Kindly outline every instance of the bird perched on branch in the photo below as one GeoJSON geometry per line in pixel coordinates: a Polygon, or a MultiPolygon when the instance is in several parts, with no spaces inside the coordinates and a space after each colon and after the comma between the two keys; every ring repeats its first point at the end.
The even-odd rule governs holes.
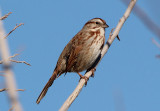
{"type": "Polygon", "coordinates": [[[59,58],[56,66],[54,70],[52,75],[40,94],[36,102],[38,104],[40,103],[41,99],[45,96],[47,92],[49,87],[53,84],[54,80],[62,74],[64,73],[71,72],[75,72],[81,77],[79,78],[84,78],[86,81],[86,83],[88,79],[87,77],[80,74],[80,72],[84,71],[85,70],[89,71],[94,69],[94,66],[95,62],[100,55],[104,45],[105,41],[105,28],[107,28],[109,27],[103,19],[99,18],[95,18],[90,20],[84,25],[84,26],[70,41],[65,47],[61,54],[59,58]]]}

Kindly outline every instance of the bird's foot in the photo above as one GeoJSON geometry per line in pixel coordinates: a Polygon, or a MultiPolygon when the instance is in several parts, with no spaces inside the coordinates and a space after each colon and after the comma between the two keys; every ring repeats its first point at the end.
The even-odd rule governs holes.
{"type": "Polygon", "coordinates": [[[78,72],[77,72],[80,77],[80,78],[79,82],[81,79],[85,79],[85,87],[87,85],[87,81],[90,79],[87,77],[82,75],[78,72]]]}
{"type": "Polygon", "coordinates": [[[91,69],[92,73],[91,77],[95,78],[94,77],[94,73],[96,70],[96,68],[92,68],[94,69],[91,69]]]}

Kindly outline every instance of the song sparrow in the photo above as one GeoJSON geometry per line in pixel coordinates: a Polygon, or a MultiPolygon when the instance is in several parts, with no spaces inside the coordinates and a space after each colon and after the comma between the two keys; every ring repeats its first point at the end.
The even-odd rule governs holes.
{"type": "Polygon", "coordinates": [[[52,84],[54,80],[62,74],[65,73],[70,72],[74,72],[78,73],[81,78],[85,78],[86,80],[86,77],[81,75],[79,72],[90,69],[100,54],[102,49],[104,45],[105,39],[105,28],[109,27],[103,19],[99,18],[95,18],[88,21],[81,30],[81,31],[76,34],[66,46],[62,52],[59,58],[56,66],[51,77],[43,89],[38,98],[36,102],[38,104],[39,104],[41,100],[45,95],[47,93],[48,89],[52,84]]]}

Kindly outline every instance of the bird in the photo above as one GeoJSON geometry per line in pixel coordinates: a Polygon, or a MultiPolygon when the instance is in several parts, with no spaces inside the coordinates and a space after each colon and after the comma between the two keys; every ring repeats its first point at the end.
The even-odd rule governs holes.
{"type": "Polygon", "coordinates": [[[47,92],[49,87],[53,84],[54,80],[63,74],[65,74],[68,72],[73,72],[77,73],[80,77],[81,78],[85,79],[87,83],[88,78],[79,73],[86,70],[87,71],[95,69],[95,67],[94,65],[97,59],[100,55],[104,45],[105,41],[105,29],[109,27],[106,22],[106,21],[100,18],[94,18],[85,23],[85,24],[81,30],[73,37],[65,47],[60,55],[55,68],[52,75],[44,87],[39,96],[36,102],[38,104],[40,103],[41,99],[45,96],[47,92]]]}

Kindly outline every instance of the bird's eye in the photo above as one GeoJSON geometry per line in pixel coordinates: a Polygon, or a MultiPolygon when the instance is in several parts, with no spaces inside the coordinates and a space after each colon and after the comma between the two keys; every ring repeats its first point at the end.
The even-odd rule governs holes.
{"type": "Polygon", "coordinates": [[[96,22],[96,24],[101,24],[98,22],[96,22]]]}

